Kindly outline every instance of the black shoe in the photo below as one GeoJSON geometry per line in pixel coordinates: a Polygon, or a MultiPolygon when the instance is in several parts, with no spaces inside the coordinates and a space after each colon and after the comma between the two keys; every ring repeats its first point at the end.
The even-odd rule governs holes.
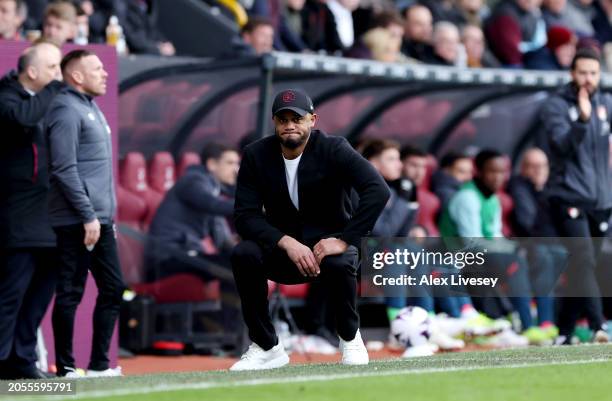
{"type": "Polygon", "coordinates": [[[40,370],[35,367],[29,367],[27,368],[16,368],[6,372],[8,377],[9,376],[11,377],[7,380],[32,379],[50,379],[56,377],[49,373],[44,372],[40,370]]]}

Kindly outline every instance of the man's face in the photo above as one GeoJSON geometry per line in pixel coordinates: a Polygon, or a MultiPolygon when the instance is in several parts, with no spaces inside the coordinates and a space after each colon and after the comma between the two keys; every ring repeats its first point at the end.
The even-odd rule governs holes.
{"type": "Polygon", "coordinates": [[[76,34],[76,24],[65,20],[60,19],[50,14],[45,20],[43,26],[43,37],[61,46],[69,40],[73,39],[76,34]]]}
{"type": "Polygon", "coordinates": [[[295,11],[299,11],[303,9],[305,2],[305,0],[286,0],[286,3],[289,8],[295,11]]]}
{"type": "Polygon", "coordinates": [[[383,177],[386,181],[393,181],[399,179],[401,176],[403,164],[400,159],[400,151],[394,148],[389,148],[384,150],[381,154],[371,159],[370,162],[383,177]]]}
{"type": "Polygon", "coordinates": [[[104,95],[106,92],[106,82],[108,75],[104,68],[100,59],[95,55],[90,55],[83,58],[75,63],[75,65],[71,74],[76,83],[82,87],[84,93],[94,97],[104,95]]]}
{"type": "Polygon", "coordinates": [[[436,54],[446,61],[450,63],[455,63],[457,59],[458,55],[459,47],[459,36],[457,32],[453,30],[447,29],[442,29],[436,36],[436,40],[434,44],[436,54]]]}
{"type": "Polygon", "coordinates": [[[457,159],[449,169],[449,174],[453,177],[458,181],[462,183],[469,181],[473,178],[473,162],[468,158],[463,158],[461,159],[457,159]]]}
{"type": "Polygon", "coordinates": [[[529,179],[538,190],[544,188],[549,176],[549,165],[547,157],[545,153],[539,150],[534,150],[527,153],[526,154],[521,167],[521,175],[526,178],[529,179]]]}
{"type": "Polygon", "coordinates": [[[431,41],[432,29],[432,16],[430,11],[424,7],[416,7],[407,11],[407,16],[405,28],[407,38],[414,41],[428,43],[431,41]]]}
{"type": "Polygon", "coordinates": [[[590,94],[594,93],[598,87],[600,79],[600,64],[597,60],[585,58],[576,60],[575,68],[571,72],[572,79],[576,86],[580,88],[585,87],[590,94]]]}
{"type": "Polygon", "coordinates": [[[308,140],[310,133],[316,122],[317,118],[317,114],[307,114],[303,117],[296,113],[290,110],[283,110],[276,114],[273,118],[275,129],[275,133],[284,147],[291,149],[297,148],[303,144],[308,140]]]}
{"type": "Polygon", "coordinates": [[[427,161],[426,157],[420,156],[409,156],[404,159],[403,164],[403,175],[413,181],[416,186],[420,186],[423,182],[425,178],[427,170],[427,161]]]}
{"type": "Polygon", "coordinates": [[[61,52],[57,47],[49,44],[42,44],[36,47],[36,53],[32,63],[30,71],[28,73],[32,85],[35,91],[39,91],[53,80],[62,80],[62,76],[60,67],[61,57],[61,52]]]}
{"type": "Polygon", "coordinates": [[[543,0],[543,4],[547,9],[553,13],[557,14],[561,14],[565,8],[567,0],[543,0]]]}
{"type": "Polygon", "coordinates": [[[223,153],[219,159],[209,159],[207,163],[207,168],[220,183],[232,186],[236,184],[237,177],[240,165],[240,158],[237,152],[229,150],[223,153]]]}
{"type": "Polygon", "coordinates": [[[499,191],[502,187],[505,181],[506,177],[506,164],[505,160],[501,157],[497,157],[491,159],[486,162],[480,175],[483,183],[490,191],[495,192],[499,191]]]}
{"type": "Polygon", "coordinates": [[[484,36],[482,31],[480,28],[473,26],[467,26],[463,34],[463,43],[465,47],[466,53],[469,59],[476,60],[481,60],[484,53],[485,45],[484,36]]]}
{"type": "Polygon", "coordinates": [[[23,21],[18,14],[17,5],[15,0],[0,0],[0,38],[8,39],[12,39],[19,27],[23,21]]]}
{"type": "Polygon", "coordinates": [[[250,44],[258,55],[265,53],[271,52],[273,48],[274,30],[272,26],[266,25],[260,25],[255,28],[253,32],[244,34],[244,38],[246,42],[250,44]]]}
{"type": "Polygon", "coordinates": [[[404,35],[404,27],[405,26],[394,23],[390,23],[386,28],[389,32],[390,33],[392,38],[401,42],[402,39],[404,35]]]}
{"type": "Polygon", "coordinates": [[[571,66],[571,62],[574,57],[576,53],[576,46],[574,41],[560,46],[554,51],[554,53],[558,63],[563,67],[568,68],[571,66]]]}

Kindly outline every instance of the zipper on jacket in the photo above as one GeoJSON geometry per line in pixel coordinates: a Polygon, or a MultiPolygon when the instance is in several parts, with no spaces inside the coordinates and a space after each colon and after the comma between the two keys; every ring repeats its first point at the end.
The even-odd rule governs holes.
{"type": "Polygon", "coordinates": [[[33,167],[32,182],[35,183],[37,182],[39,165],[38,154],[38,149],[36,143],[32,143],[33,159],[33,167]]]}

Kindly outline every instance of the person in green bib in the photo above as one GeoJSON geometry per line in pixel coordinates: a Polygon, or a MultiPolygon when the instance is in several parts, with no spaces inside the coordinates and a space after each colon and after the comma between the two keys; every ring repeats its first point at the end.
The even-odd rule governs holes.
{"type": "Polygon", "coordinates": [[[486,257],[486,264],[487,274],[499,276],[506,285],[512,295],[509,299],[513,307],[519,315],[524,335],[528,338],[531,343],[540,343],[546,340],[546,336],[541,329],[534,325],[530,312],[530,288],[527,263],[524,258],[517,254],[516,247],[509,241],[498,240],[492,241],[486,241],[496,238],[503,238],[502,229],[502,211],[500,202],[496,192],[503,187],[507,172],[506,163],[503,156],[500,152],[486,149],[479,152],[475,159],[477,173],[474,179],[462,185],[458,192],[452,197],[448,204],[442,212],[439,225],[442,238],[450,238],[455,237],[484,239],[485,246],[488,250],[486,257]]]}

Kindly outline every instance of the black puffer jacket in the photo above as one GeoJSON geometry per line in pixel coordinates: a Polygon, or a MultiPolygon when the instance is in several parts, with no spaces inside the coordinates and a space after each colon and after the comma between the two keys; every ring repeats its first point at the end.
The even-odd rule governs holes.
{"type": "Polygon", "coordinates": [[[609,167],[610,125],[612,113],[612,96],[598,91],[591,96],[592,112],[590,120],[586,123],[580,120],[575,87],[570,83],[565,86],[544,105],[541,116],[548,142],[551,171],[548,185],[550,198],[575,206],[601,210],[612,208],[612,174],[609,167]]]}
{"type": "Polygon", "coordinates": [[[62,82],[54,81],[36,95],[32,97],[18,81],[16,72],[11,72],[0,79],[0,247],[7,248],[38,247],[55,247],[55,236],[49,224],[47,209],[47,194],[49,183],[46,156],[42,126],[42,120],[53,98],[63,86],[62,82]]]}

